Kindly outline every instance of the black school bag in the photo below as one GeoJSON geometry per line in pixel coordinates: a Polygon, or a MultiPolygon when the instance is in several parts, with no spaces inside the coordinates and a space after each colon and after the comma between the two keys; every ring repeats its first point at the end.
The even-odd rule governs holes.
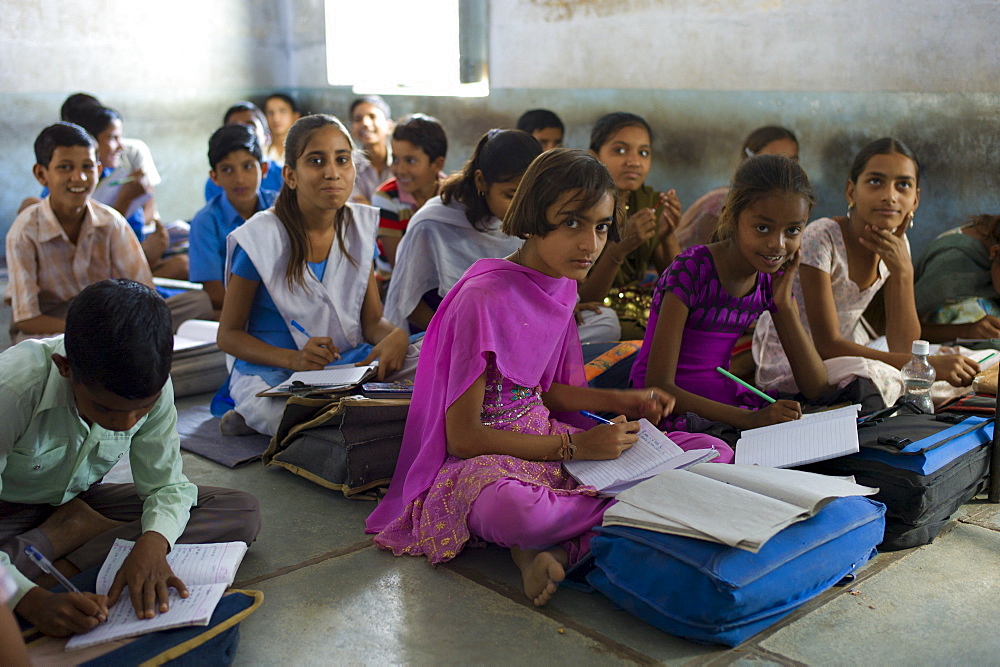
{"type": "Polygon", "coordinates": [[[873,498],[887,506],[885,538],[879,548],[884,551],[908,548],[930,543],[955,511],[985,489],[988,483],[993,419],[984,417],[957,418],[953,415],[924,414],[910,404],[904,403],[872,415],[859,426],[859,453],[810,465],[802,469],[832,475],[854,475],[857,483],[881,489],[873,498]]]}

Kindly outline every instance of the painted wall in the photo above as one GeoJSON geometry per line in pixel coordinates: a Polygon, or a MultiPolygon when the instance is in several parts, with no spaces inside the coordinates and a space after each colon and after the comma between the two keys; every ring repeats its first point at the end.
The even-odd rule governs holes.
{"type": "MultiPolygon", "coordinates": [[[[389,97],[395,116],[419,110],[439,117],[446,126],[451,144],[446,169],[459,169],[481,133],[495,126],[510,126],[523,110],[541,105],[557,111],[568,125],[567,145],[586,148],[591,124],[603,113],[623,109],[644,115],[657,132],[650,183],[659,189],[676,188],[685,204],[729,179],[744,134],[760,125],[778,123],[799,134],[802,159],[820,195],[817,216],[843,212],[843,184],[852,155],[870,139],[892,134],[910,143],[924,161],[923,198],[911,242],[917,252],[932,236],[975,213],[1000,210],[1000,67],[995,41],[1000,27],[998,0],[922,0],[896,5],[849,0],[832,3],[814,0],[490,0],[491,95],[484,99],[389,97]]],[[[323,0],[176,0],[168,4],[114,0],[70,3],[53,0],[0,0],[0,146],[8,157],[0,168],[6,187],[0,190],[0,231],[6,230],[21,199],[39,189],[30,176],[31,144],[39,129],[55,119],[64,96],[79,89],[91,92],[124,114],[126,134],[149,142],[165,182],[156,190],[164,217],[189,217],[202,205],[206,142],[228,104],[245,96],[258,100],[273,89],[294,91],[306,109],[346,116],[351,89],[326,85],[323,0]]]]}

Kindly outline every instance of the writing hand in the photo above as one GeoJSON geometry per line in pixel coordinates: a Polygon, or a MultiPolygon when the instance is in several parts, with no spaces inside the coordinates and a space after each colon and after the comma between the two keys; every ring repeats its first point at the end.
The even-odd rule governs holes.
{"type": "Polygon", "coordinates": [[[639,423],[632,421],[627,421],[623,415],[614,419],[612,424],[599,424],[584,432],[572,434],[573,443],[577,448],[574,459],[593,460],[608,460],[617,458],[638,441],[639,423]]]}
{"type": "Polygon", "coordinates": [[[750,424],[747,428],[756,428],[801,419],[802,415],[801,405],[796,401],[781,399],[763,408],[752,412],[749,420],[750,424]]]}
{"type": "Polygon", "coordinates": [[[333,345],[332,339],[328,337],[313,337],[308,339],[305,346],[300,350],[294,351],[292,364],[287,367],[294,371],[320,370],[340,358],[338,347],[333,345]]]}
{"type": "Polygon", "coordinates": [[[107,596],[90,593],[53,593],[38,587],[29,590],[15,607],[15,611],[45,635],[56,637],[63,637],[88,631],[105,621],[108,615],[108,600],[107,596]]]}
{"type": "Polygon", "coordinates": [[[943,380],[956,387],[964,387],[970,385],[973,379],[979,372],[979,365],[974,361],[958,354],[937,354],[928,357],[928,361],[935,370],[937,380],[943,380]]]}

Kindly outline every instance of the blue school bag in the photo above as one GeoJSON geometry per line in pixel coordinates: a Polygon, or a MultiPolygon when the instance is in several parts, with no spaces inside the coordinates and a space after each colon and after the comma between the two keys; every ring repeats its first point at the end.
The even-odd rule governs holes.
{"type": "Polygon", "coordinates": [[[773,624],[809,600],[831,587],[871,558],[883,536],[885,506],[862,496],[834,499],[810,519],[790,525],[765,543],[757,554],[721,544],[640,529],[617,526],[600,526],[590,545],[594,568],[585,576],[588,583],[624,609],[666,632],[697,642],[735,646],[773,624]]]}

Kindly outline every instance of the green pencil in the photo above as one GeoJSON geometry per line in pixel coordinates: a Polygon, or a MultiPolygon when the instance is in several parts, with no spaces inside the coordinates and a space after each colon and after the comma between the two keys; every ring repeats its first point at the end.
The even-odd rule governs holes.
{"type": "Polygon", "coordinates": [[[771,403],[775,403],[776,399],[773,398],[755,387],[720,367],[716,367],[716,370],[726,377],[745,387],[771,403]]]}

